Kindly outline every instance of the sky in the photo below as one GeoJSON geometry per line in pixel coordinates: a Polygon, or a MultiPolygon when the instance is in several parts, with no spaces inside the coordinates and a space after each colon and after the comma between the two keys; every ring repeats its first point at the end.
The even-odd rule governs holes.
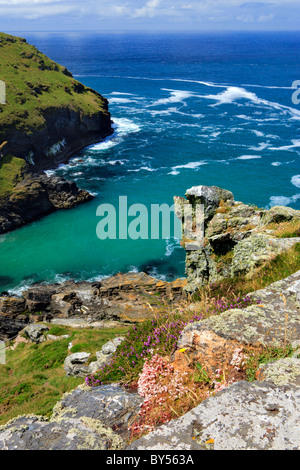
{"type": "Polygon", "coordinates": [[[227,0],[64,0],[0,0],[0,31],[6,32],[15,31],[85,31],[89,30],[106,31],[190,31],[241,30],[275,31],[300,30],[300,0],[267,0],[263,1],[227,0]]]}

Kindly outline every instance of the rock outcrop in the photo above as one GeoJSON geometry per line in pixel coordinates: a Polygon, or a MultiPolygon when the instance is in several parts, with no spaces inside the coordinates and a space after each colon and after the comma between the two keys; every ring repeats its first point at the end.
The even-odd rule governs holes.
{"type": "Polygon", "coordinates": [[[142,399],[136,394],[128,393],[117,385],[106,385],[92,389],[80,386],[72,392],[64,395],[54,408],[51,419],[35,416],[24,416],[13,420],[0,428],[0,450],[120,450],[124,449],[129,438],[129,428],[139,410],[142,399]]]}
{"type": "Polygon", "coordinates": [[[168,302],[181,298],[184,294],[182,289],[186,283],[185,279],[178,279],[172,282],[161,281],[143,273],[132,273],[120,274],[106,278],[98,282],[77,282],[70,280],[61,284],[35,285],[23,292],[22,298],[4,296],[0,297],[0,339],[7,339],[16,335],[16,325],[14,328],[13,333],[9,334],[9,322],[19,324],[19,331],[26,326],[26,322],[47,321],[58,322],[68,324],[78,322],[86,325],[100,327],[103,322],[109,322],[134,323],[153,318],[154,313],[161,307],[161,301],[168,302]]]}
{"type": "MultiPolygon", "coordinates": [[[[191,240],[183,238],[182,243],[186,250],[186,272],[187,280],[186,291],[192,293],[204,285],[221,281],[225,278],[233,278],[240,275],[251,275],[254,269],[300,241],[300,236],[291,238],[280,238],[276,236],[276,228],[271,225],[286,222],[300,222],[300,211],[285,207],[273,207],[269,210],[261,209],[235,201],[232,192],[216,187],[196,186],[186,191],[186,198],[176,197],[174,199],[179,215],[184,214],[184,208],[189,205],[195,210],[196,206],[203,206],[203,230],[200,234],[201,240],[197,239],[198,235],[194,227],[195,237],[191,240]]],[[[201,225],[201,221],[195,220],[195,213],[192,225],[201,225]]],[[[190,233],[193,237],[193,229],[190,233]]]]}
{"type": "Polygon", "coordinates": [[[50,177],[46,175],[38,175],[34,174],[26,177],[23,181],[16,185],[13,192],[10,197],[0,203],[0,234],[6,233],[38,219],[59,209],[70,209],[78,205],[92,200],[93,196],[85,190],[79,189],[74,182],[70,182],[60,177],[50,177]]]}
{"type": "Polygon", "coordinates": [[[112,122],[108,107],[108,101],[96,91],[78,82],[66,68],[52,61],[24,39],[0,33],[0,60],[1,78],[6,84],[6,102],[0,106],[0,234],[17,228],[61,208],[65,209],[90,200],[92,196],[85,191],[79,190],[74,183],[68,183],[60,179],[46,177],[43,172],[48,169],[52,169],[67,161],[84,147],[102,140],[113,132],[112,122]]]}
{"type": "Polygon", "coordinates": [[[292,450],[299,450],[299,405],[300,391],[299,387],[287,386],[277,387],[267,382],[258,382],[250,383],[242,381],[232,385],[209,398],[185,415],[166,424],[130,445],[126,450],[154,450],[158,451],[175,450],[292,450]]]}

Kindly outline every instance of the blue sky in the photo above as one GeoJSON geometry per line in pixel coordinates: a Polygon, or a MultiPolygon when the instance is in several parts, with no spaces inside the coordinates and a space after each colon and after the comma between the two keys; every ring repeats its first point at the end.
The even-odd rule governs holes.
{"type": "Polygon", "coordinates": [[[267,0],[260,2],[239,0],[77,0],[0,0],[0,31],[42,31],[87,30],[109,31],[120,30],[191,30],[195,31],[226,30],[300,30],[300,0],[267,0]]]}

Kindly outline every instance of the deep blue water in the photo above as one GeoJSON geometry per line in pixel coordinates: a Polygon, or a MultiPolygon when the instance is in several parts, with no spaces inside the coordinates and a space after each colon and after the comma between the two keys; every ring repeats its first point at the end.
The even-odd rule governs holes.
{"type": "Polygon", "coordinates": [[[69,211],[58,212],[10,234],[0,237],[0,276],[7,276],[0,286],[0,290],[9,289],[17,290],[35,281],[50,281],[69,278],[92,279],[122,271],[144,270],[158,276],[170,279],[184,275],[184,252],[176,238],[153,240],[99,240],[96,235],[96,227],[99,220],[95,213],[99,204],[109,203],[118,208],[118,196],[128,196],[128,204],[173,204],[173,195],[184,196],[186,189],[196,185],[217,185],[233,192],[236,200],[264,207],[283,204],[300,210],[300,137],[299,132],[300,106],[292,103],[292,83],[300,78],[300,33],[186,33],[174,34],[102,33],[19,33],[54,60],[66,66],[78,80],[98,91],[109,100],[111,114],[116,128],[114,136],[79,153],[70,163],[55,171],[97,195],[91,203],[69,211]]]}

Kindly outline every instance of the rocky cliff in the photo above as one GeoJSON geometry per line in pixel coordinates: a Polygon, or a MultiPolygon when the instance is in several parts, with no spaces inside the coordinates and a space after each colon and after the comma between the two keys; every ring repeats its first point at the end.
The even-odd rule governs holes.
{"type": "MultiPolygon", "coordinates": [[[[113,132],[107,100],[97,92],[75,80],[67,69],[51,60],[24,39],[0,33],[0,78],[5,84],[5,103],[0,104],[0,210],[1,218],[0,233],[16,228],[32,219],[34,212],[37,218],[50,212],[51,204],[44,204],[44,194],[48,187],[52,190],[47,199],[53,199],[53,193],[56,180],[49,177],[42,180],[42,185],[40,211],[30,207],[33,184],[37,181],[35,175],[56,167],[61,163],[67,162],[74,154],[86,146],[100,141],[113,132]],[[27,176],[27,183],[22,186],[22,193],[28,188],[29,192],[22,209],[20,199],[16,205],[15,187],[27,176]],[[26,208],[29,208],[30,216],[26,219],[26,208]],[[28,184],[28,180],[33,174],[32,184],[28,184]]],[[[64,203],[64,208],[73,207],[75,202],[74,198],[70,205],[64,203]]],[[[77,204],[89,199],[82,197],[77,198],[77,204]]],[[[33,200],[34,205],[38,191],[36,191],[33,200]]],[[[59,207],[53,204],[53,210],[59,207]]],[[[61,198],[58,193],[56,199],[61,198]]],[[[19,186],[16,193],[20,192],[19,186]]]]}
{"type": "Polygon", "coordinates": [[[300,212],[291,208],[280,206],[269,209],[262,209],[236,201],[231,192],[217,187],[196,186],[187,190],[186,198],[174,197],[179,213],[184,214],[183,208],[188,205],[195,209],[197,205],[203,206],[203,229],[200,242],[197,238],[197,233],[194,238],[192,232],[192,242],[183,238],[182,244],[186,249],[186,272],[187,282],[186,291],[192,293],[204,285],[228,279],[232,279],[242,275],[247,276],[252,276],[257,268],[283,251],[300,241],[300,212]]]}

